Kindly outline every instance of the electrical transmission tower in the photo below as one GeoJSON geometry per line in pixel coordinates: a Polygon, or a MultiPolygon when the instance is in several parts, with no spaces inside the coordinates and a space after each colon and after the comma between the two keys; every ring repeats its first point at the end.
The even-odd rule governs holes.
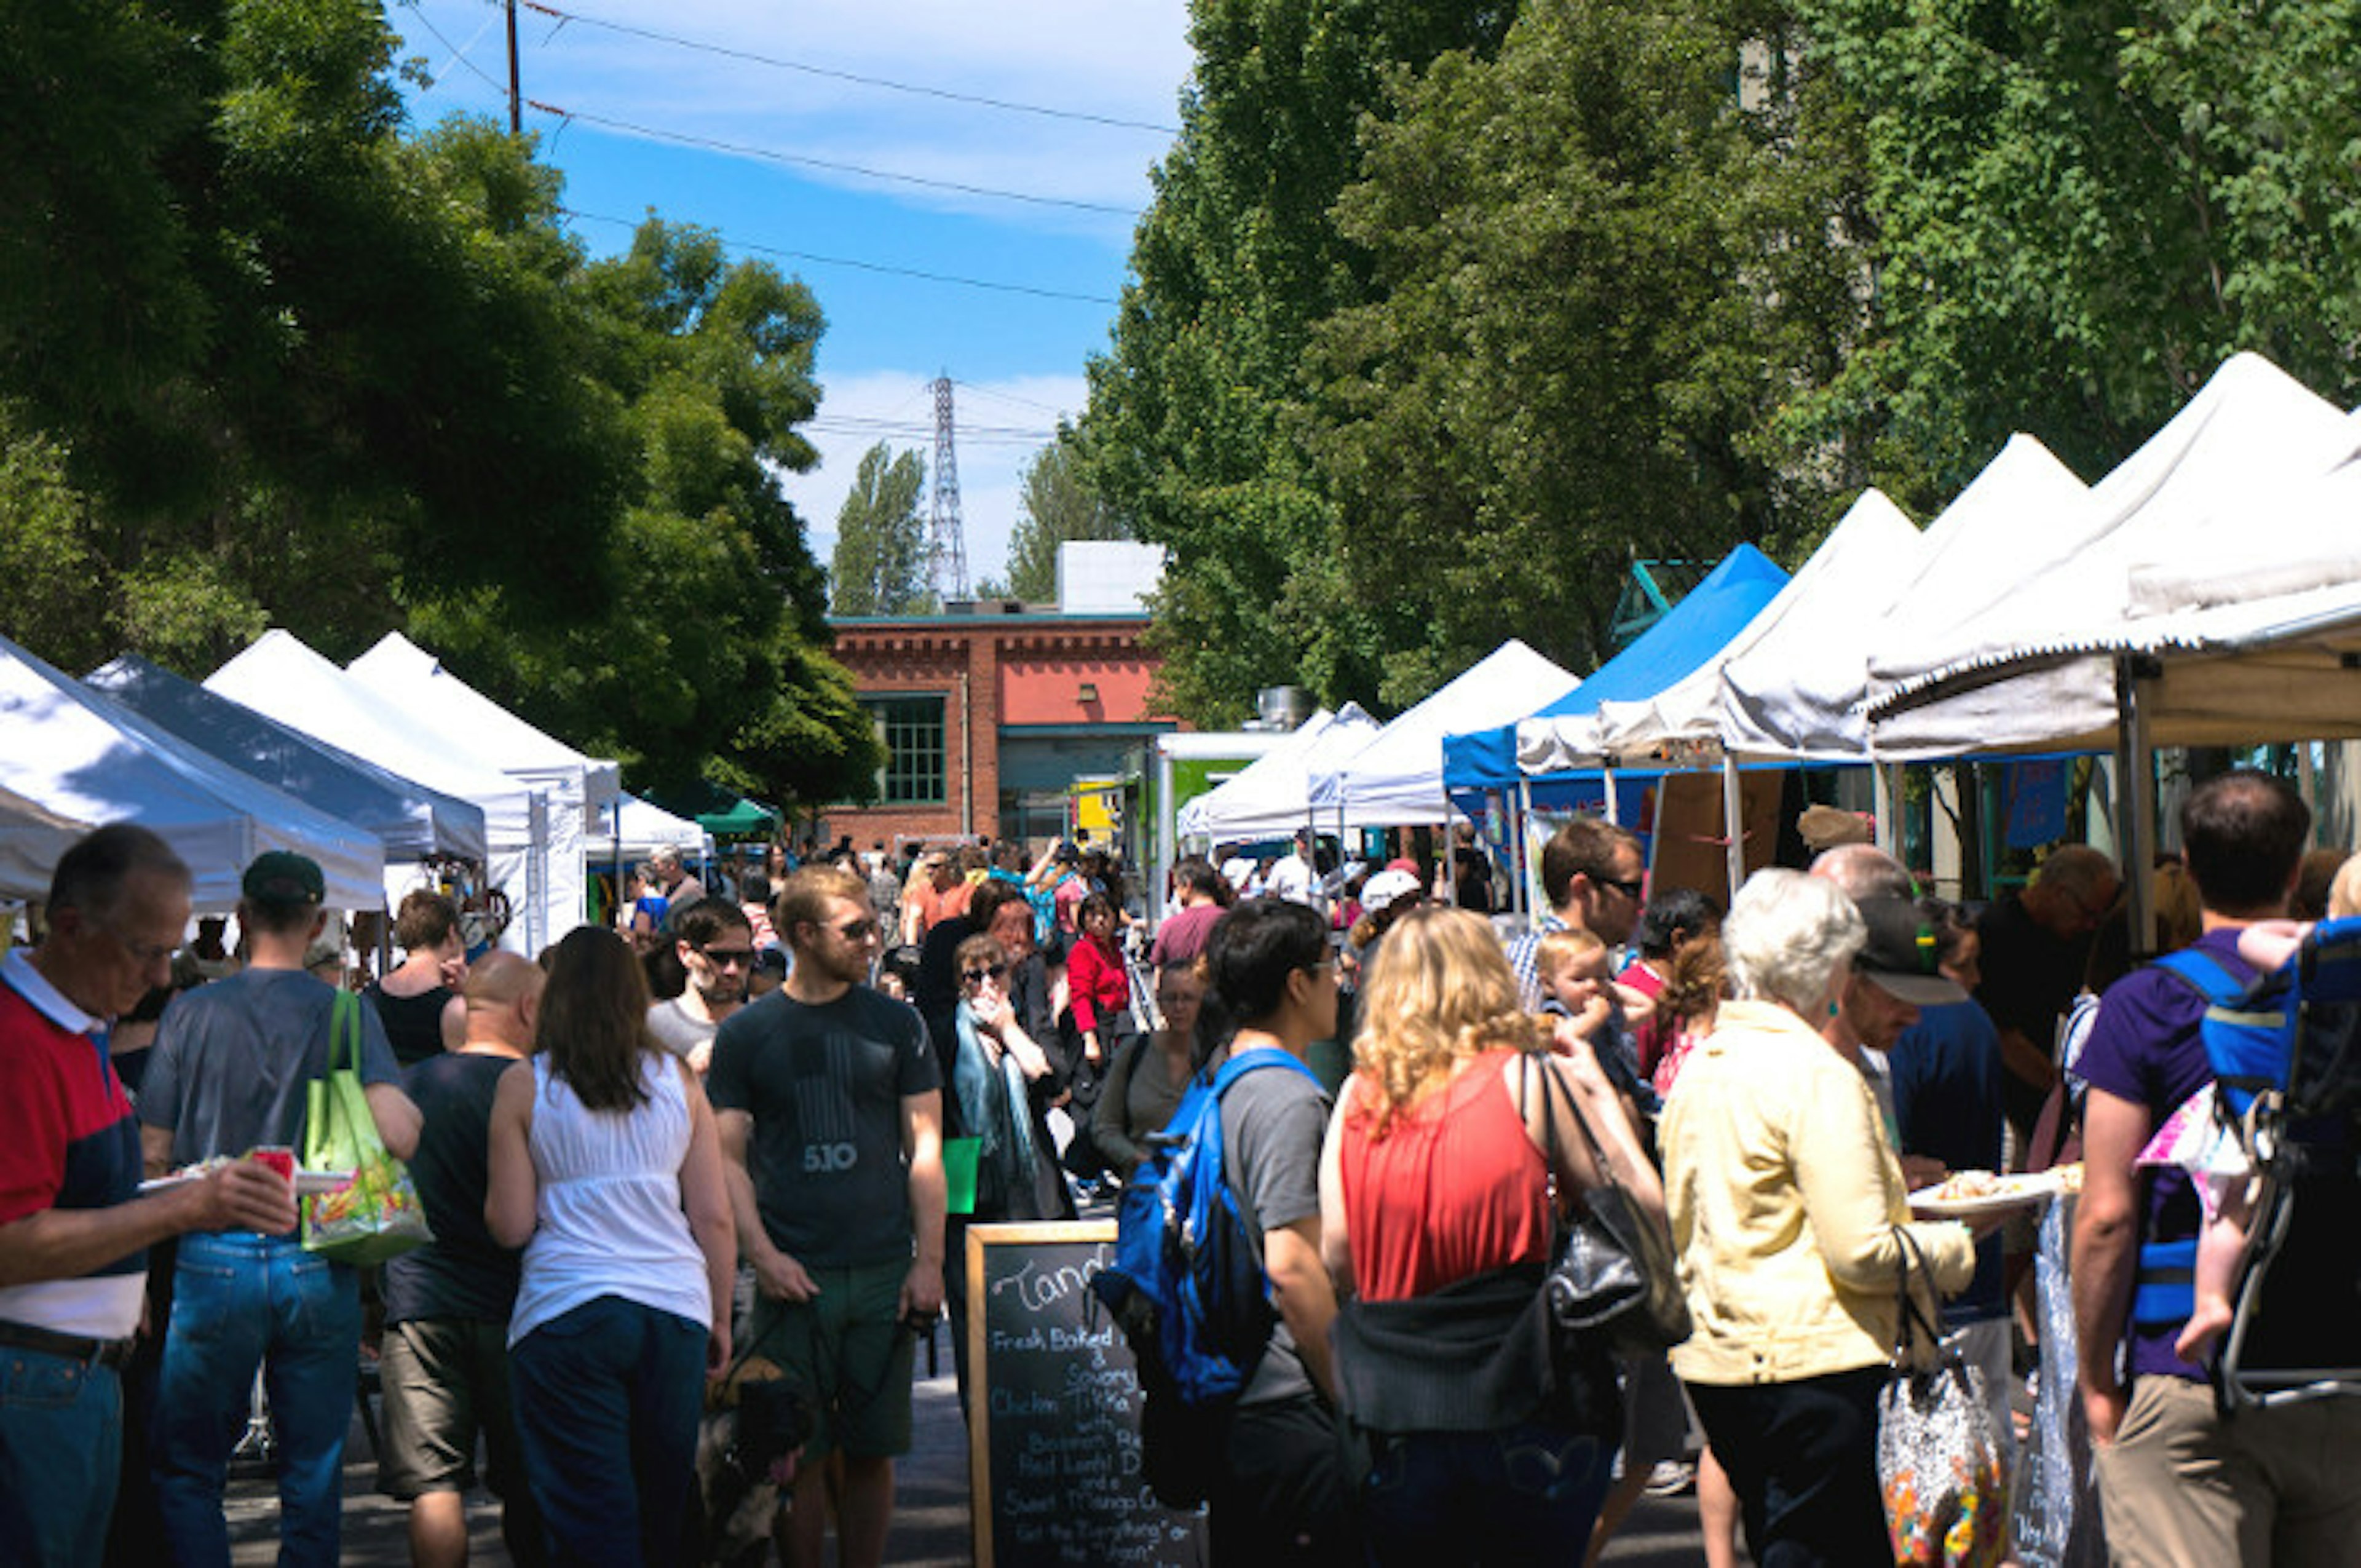
{"type": "Polygon", "coordinates": [[[935,439],[928,532],[930,581],[939,606],[972,598],[965,555],[955,452],[952,381],[945,374],[931,383],[935,411],[935,439]]]}

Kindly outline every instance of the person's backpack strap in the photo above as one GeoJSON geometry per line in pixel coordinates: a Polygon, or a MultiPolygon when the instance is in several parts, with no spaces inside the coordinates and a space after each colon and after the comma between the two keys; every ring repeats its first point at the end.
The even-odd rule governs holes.
{"type": "Polygon", "coordinates": [[[1213,1095],[1218,1100],[1237,1079],[1260,1069],[1284,1066],[1292,1069],[1317,1086],[1320,1080],[1305,1062],[1278,1047],[1262,1047],[1231,1056],[1215,1070],[1212,1081],[1213,1095]]]}
{"type": "Polygon", "coordinates": [[[2213,955],[2192,947],[2158,957],[2152,967],[2175,978],[2204,1000],[2207,1011],[2201,1024],[2201,1036],[2219,1088],[2229,1095],[2232,1109],[2242,1112],[2255,1094],[2284,1087],[2287,1064],[2286,1010],[2279,1004],[2250,1005],[2258,983],[2241,979],[2213,955]]]}

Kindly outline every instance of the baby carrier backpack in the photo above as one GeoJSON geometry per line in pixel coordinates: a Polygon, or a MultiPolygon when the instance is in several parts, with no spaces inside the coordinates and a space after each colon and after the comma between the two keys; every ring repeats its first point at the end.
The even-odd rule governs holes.
{"type": "MultiPolygon", "coordinates": [[[[2361,1392],[2361,917],[2318,925],[2287,963],[2247,986],[2202,951],[2188,949],[2155,960],[2207,1000],[2201,1036],[2216,1076],[2216,1111],[2239,1132],[2260,1185],[2248,1228],[2249,1245],[2213,1376],[2218,1402],[2225,1412],[2361,1392]]],[[[2136,1314],[2146,1321],[2189,1314],[2195,1243],[2144,1245],[2136,1314]]]]}

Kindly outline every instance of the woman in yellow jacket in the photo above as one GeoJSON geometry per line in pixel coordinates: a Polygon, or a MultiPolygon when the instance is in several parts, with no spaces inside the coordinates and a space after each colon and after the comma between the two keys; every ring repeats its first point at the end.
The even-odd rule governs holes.
{"type": "Polygon", "coordinates": [[[1714,1032],[1692,1050],[1660,1124],[1668,1210],[1695,1330],[1672,1360],[1739,1495],[1751,1551],[1762,1568],[1891,1563],[1875,1468],[1876,1401],[1896,1338],[1898,1232],[1907,1228],[1944,1293],[1964,1288],[1974,1264],[1970,1231],[1960,1223],[1911,1223],[1904,1179],[1865,1075],[1822,1036],[1867,934],[1855,906],[1832,883],[1779,870],[1752,877],[1736,898],[1721,935],[1735,999],[1721,1007],[1714,1032]]]}

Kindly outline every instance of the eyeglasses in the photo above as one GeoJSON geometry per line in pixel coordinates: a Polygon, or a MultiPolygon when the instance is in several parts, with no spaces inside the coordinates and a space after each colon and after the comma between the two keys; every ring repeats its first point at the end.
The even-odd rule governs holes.
{"type": "Polygon", "coordinates": [[[708,947],[697,949],[706,959],[719,969],[751,969],[755,963],[757,956],[752,948],[723,948],[708,947]]]}
{"type": "Polygon", "coordinates": [[[988,967],[970,968],[964,970],[964,978],[970,983],[979,983],[988,980],[996,981],[1005,977],[1009,967],[1004,963],[988,967]]]}

